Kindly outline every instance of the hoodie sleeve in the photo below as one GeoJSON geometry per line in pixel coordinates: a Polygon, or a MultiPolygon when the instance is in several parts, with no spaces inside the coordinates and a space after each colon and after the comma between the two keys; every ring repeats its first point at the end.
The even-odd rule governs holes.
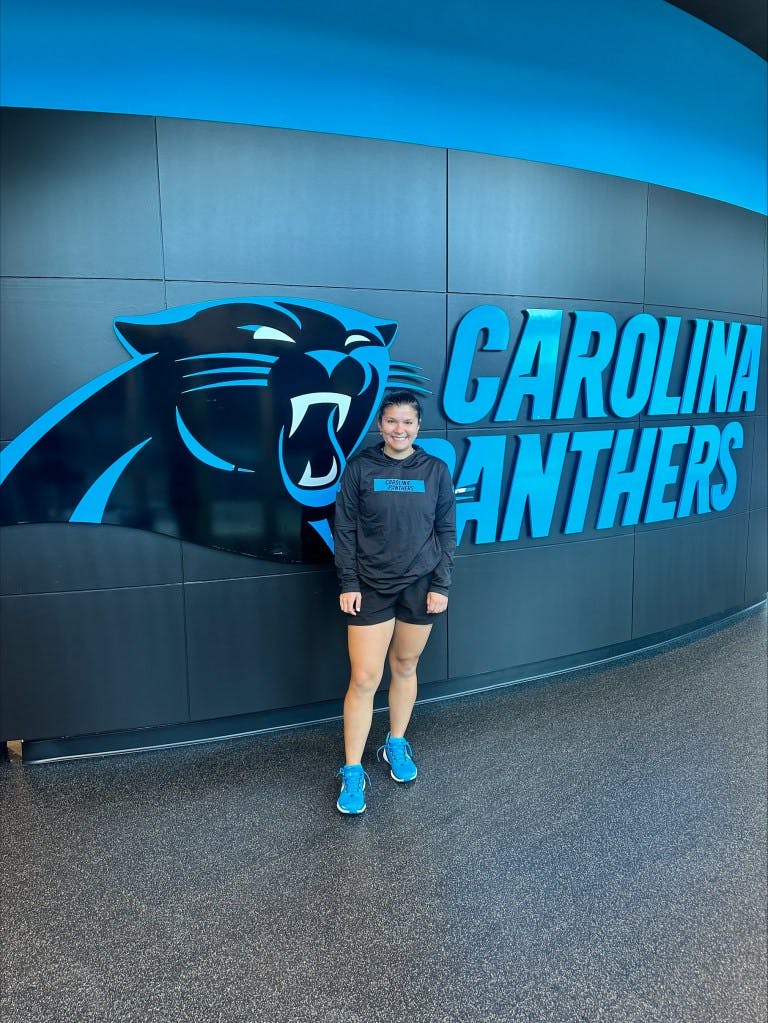
{"type": "Polygon", "coordinates": [[[336,499],[334,525],[334,557],[341,593],[360,591],[360,584],[357,572],[357,526],[359,499],[359,469],[356,462],[351,462],[343,473],[339,492],[336,499]]]}
{"type": "Polygon", "coordinates": [[[447,595],[451,582],[451,573],[456,545],[456,528],[455,495],[452,481],[447,466],[441,462],[441,468],[435,518],[435,532],[441,551],[441,557],[433,572],[431,590],[447,595]]]}

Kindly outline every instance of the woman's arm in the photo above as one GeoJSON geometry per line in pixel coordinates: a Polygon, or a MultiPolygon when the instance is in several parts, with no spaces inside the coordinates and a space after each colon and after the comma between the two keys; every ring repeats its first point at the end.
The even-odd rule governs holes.
{"type": "Polygon", "coordinates": [[[341,592],[347,594],[360,592],[360,584],[357,573],[357,525],[359,502],[359,474],[353,461],[343,473],[340,489],[336,499],[334,526],[334,558],[341,592]]]}
{"type": "MultiPolygon", "coordinates": [[[[451,581],[451,573],[456,547],[456,527],[455,494],[450,474],[446,465],[441,462],[441,470],[435,516],[435,532],[441,551],[441,557],[433,572],[432,589],[435,595],[447,596],[451,581]]],[[[445,610],[444,605],[436,610],[445,610]]]]}

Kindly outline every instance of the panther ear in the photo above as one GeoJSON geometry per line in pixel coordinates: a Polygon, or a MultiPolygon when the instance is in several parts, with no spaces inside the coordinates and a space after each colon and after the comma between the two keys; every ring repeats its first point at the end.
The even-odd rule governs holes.
{"type": "Polygon", "coordinates": [[[377,324],[377,329],[383,340],[386,347],[389,347],[397,331],[398,323],[391,322],[389,323],[381,323],[377,324]]]}
{"type": "Polygon", "coordinates": [[[153,325],[136,323],[124,320],[115,320],[113,324],[116,335],[123,346],[129,353],[134,356],[157,352],[157,328],[153,325]]]}

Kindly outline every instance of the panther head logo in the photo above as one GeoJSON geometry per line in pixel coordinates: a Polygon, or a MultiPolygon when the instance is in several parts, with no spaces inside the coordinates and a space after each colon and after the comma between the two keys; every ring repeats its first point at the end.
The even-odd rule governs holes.
{"type": "Polygon", "coordinates": [[[51,521],[115,523],[143,528],[202,544],[274,560],[297,562],[329,560],[332,548],[331,519],[338,484],[347,461],[371,427],[385,388],[406,386],[429,394],[417,365],[391,361],[390,350],[398,325],[343,306],[303,299],[260,297],[214,301],[115,320],[114,330],[131,358],[64,399],[28,427],[0,455],[0,524],[51,521]]]}

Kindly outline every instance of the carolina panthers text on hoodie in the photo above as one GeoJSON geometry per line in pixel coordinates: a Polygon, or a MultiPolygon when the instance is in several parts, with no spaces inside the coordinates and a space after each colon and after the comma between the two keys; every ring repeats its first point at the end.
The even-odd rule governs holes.
{"type": "Polygon", "coordinates": [[[413,453],[403,460],[393,459],[383,453],[383,443],[364,450],[350,460],[344,472],[336,502],[334,531],[335,559],[341,592],[359,592],[361,582],[383,594],[394,593],[432,571],[432,590],[448,593],[456,541],[454,489],[446,464],[415,445],[413,453]]]}

